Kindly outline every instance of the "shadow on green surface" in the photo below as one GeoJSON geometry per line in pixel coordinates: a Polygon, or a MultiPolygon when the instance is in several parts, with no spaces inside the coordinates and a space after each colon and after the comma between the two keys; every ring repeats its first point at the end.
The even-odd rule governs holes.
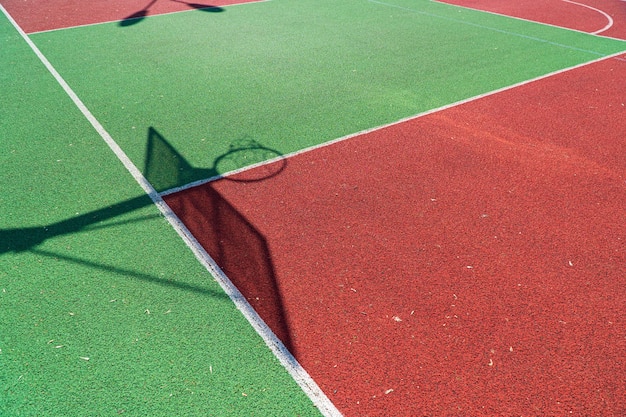
{"type": "MultiPolygon", "coordinates": [[[[260,181],[279,174],[286,166],[286,160],[276,151],[265,147],[252,140],[239,141],[232,144],[227,152],[219,156],[214,160],[212,168],[194,168],[151,126],[148,130],[145,175],[156,190],[162,190],[175,185],[183,185],[187,179],[213,179],[233,167],[242,168],[242,163],[261,162],[260,158],[279,157],[280,161],[267,168],[260,168],[261,172],[250,175],[243,173],[227,179],[234,181],[260,181]]],[[[156,218],[160,215],[143,216],[137,219],[124,220],[113,223],[104,222],[153,204],[152,200],[145,194],[113,205],[47,225],[12,229],[0,229],[0,253],[29,251],[44,242],[55,237],[88,231],[156,218]]]]}
{"type": "MultiPolygon", "coordinates": [[[[88,213],[44,226],[0,230],[0,254],[8,252],[20,252],[32,250],[37,246],[46,241],[55,237],[83,232],[91,230],[92,224],[95,228],[108,227],[112,227],[113,224],[99,225],[97,224],[150,205],[152,201],[147,195],[143,195],[113,205],[108,207],[92,211],[88,213]]],[[[142,221],[157,217],[157,215],[152,215],[133,220],[136,221],[142,221]]],[[[115,225],[131,222],[129,219],[128,221],[118,222],[115,225]]]]}
{"type": "Polygon", "coordinates": [[[254,170],[229,176],[229,181],[252,182],[265,180],[277,175],[285,169],[287,161],[278,151],[264,146],[249,138],[244,138],[231,144],[228,151],[214,159],[212,168],[194,168],[155,128],[149,127],[148,132],[147,147],[145,161],[144,175],[157,191],[161,192],[198,181],[207,181],[229,173],[233,173],[240,169],[273,160],[276,162],[258,167],[254,170]]]}
{"type": "MultiPolygon", "coordinates": [[[[159,0],[151,0],[144,8],[131,14],[118,22],[119,26],[126,27],[135,25],[143,20],[148,16],[150,8],[159,0]]],[[[189,8],[211,13],[217,13],[225,11],[225,9],[220,7],[206,4],[194,3],[184,1],[180,0],[170,0],[170,1],[187,5],[189,8]]]]}
{"type": "MultiPolygon", "coordinates": [[[[190,230],[194,236],[286,346],[293,353],[291,338],[268,244],[264,236],[234,207],[213,188],[211,183],[206,183],[201,186],[191,188],[166,196],[165,200],[190,230]]],[[[88,233],[96,230],[159,218],[158,214],[139,216],[135,218],[111,221],[116,218],[154,204],[146,194],[107,207],[44,226],[19,228],[0,230],[0,254],[27,252],[168,287],[204,294],[214,297],[228,299],[225,293],[180,281],[175,281],[122,267],[97,262],[70,254],[39,247],[43,243],[56,237],[81,233],[88,233]]],[[[246,161],[255,160],[262,156],[275,156],[280,154],[251,140],[240,141],[231,145],[229,151],[215,159],[212,168],[204,169],[192,167],[152,126],[148,131],[148,139],[146,157],[146,178],[159,186],[179,184],[182,179],[205,176],[219,177],[220,167],[226,169],[246,161]]],[[[272,168],[258,167],[254,174],[242,173],[226,179],[234,181],[259,181],[279,174],[287,164],[283,157],[272,164],[272,168]]]]}
{"type": "Polygon", "coordinates": [[[115,222],[105,222],[108,220],[134,211],[152,204],[152,200],[147,196],[140,196],[108,207],[45,226],[9,229],[0,230],[0,255],[9,252],[29,252],[53,259],[60,260],[106,272],[136,279],[167,287],[189,291],[227,300],[227,295],[222,292],[205,287],[160,277],[118,266],[103,263],[60,252],[39,248],[41,244],[56,237],[81,233],[87,233],[99,229],[112,227],[159,218],[159,215],[151,215],[115,222]]]}

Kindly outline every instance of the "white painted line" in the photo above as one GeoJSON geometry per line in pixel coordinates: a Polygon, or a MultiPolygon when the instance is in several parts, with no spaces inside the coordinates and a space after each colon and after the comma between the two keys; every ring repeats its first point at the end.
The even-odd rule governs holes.
{"type": "Polygon", "coordinates": [[[605,56],[605,54],[598,52],[575,47],[574,46],[562,44],[544,39],[519,33],[496,28],[449,17],[422,11],[377,0],[367,0],[372,3],[399,9],[414,13],[445,20],[454,22],[460,24],[471,26],[504,34],[514,36],[547,44],[571,50],[592,54],[598,56],[605,56]]]}
{"type": "Polygon", "coordinates": [[[220,179],[249,171],[255,168],[260,167],[271,164],[277,162],[285,160],[288,156],[281,155],[276,157],[253,164],[247,165],[243,167],[207,178],[194,181],[190,183],[179,186],[160,192],[160,196],[166,196],[181,191],[215,181],[220,179]]]}
{"type": "Polygon", "coordinates": [[[351,139],[391,127],[455,107],[513,89],[544,79],[601,61],[611,59],[616,59],[622,61],[626,60],[619,58],[626,51],[621,52],[553,72],[528,80],[465,99],[446,105],[426,111],[382,125],[366,129],[319,144],[308,147],[265,161],[202,180],[197,181],[161,192],[163,196],[208,183],[266,165],[291,158],[345,141],[351,139]]]}
{"type": "MultiPolygon", "coordinates": [[[[537,21],[496,12],[474,8],[473,7],[463,6],[447,3],[437,0],[429,0],[429,1],[437,3],[446,5],[451,7],[455,7],[469,10],[476,11],[493,15],[500,16],[512,19],[538,24],[545,26],[568,30],[581,33],[589,34],[591,33],[576,29],[560,26],[553,24],[537,21]]],[[[612,37],[604,35],[601,36],[604,38],[613,39],[615,40],[624,41],[624,39],[616,37],[612,37]]],[[[625,2],[626,0],[619,0],[625,2]]]]}
{"type": "Polygon", "coordinates": [[[579,68],[598,62],[620,56],[624,51],[618,53],[574,66],[556,71],[528,80],[492,91],[478,95],[436,108],[383,125],[367,129],[332,140],[324,143],[299,150],[295,152],[284,155],[283,158],[290,158],[300,154],[305,153],[366,134],[381,130],[390,127],[417,119],[425,116],[468,103],[500,93],[513,89],[544,79],[579,68]]]}
{"type": "Polygon", "coordinates": [[[562,1],[587,8],[602,14],[608,21],[607,25],[601,29],[590,33],[595,34],[599,34],[607,30],[613,26],[614,22],[611,16],[605,12],[601,10],[591,6],[573,1],[569,0],[562,0],[562,1]]]}
{"type": "Polygon", "coordinates": [[[327,417],[341,417],[341,414],[316,383],[261,318],[244,297],[176,215],[113,139],[48,60],[0,3],[0,9],[25,41],[82,113],[146,193],[200,262],[214,277],[239,310],[262,338],[272,352],[323,415],[327,417]]]}

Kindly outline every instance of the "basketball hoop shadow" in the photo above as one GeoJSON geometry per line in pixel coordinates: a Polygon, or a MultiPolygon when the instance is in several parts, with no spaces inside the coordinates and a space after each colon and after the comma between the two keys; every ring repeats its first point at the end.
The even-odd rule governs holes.
{"type": "MultiPolygon", "coordinates": [[[[219,266],[290,352],[295,355],[288,322],[268,243],[264,235],[214,188],[212,183],[201,179],[196,185],[173,192],[169,191],[162,194],[165,201],[186,226],[199,243],[219,266]]],[[[212,169],[193,168],[154,128],[149,128],[145,176],[156,188],[166,189],[201,177],[220,178],[224,172],[240,167],[242,162],[257,163],[269,158],[277,158],[280,154],[249,139],[239,141],[231,146],[228,152],[215,159],[212,169]]],[[[274,162],[257,167],[252,175],[249,171],[238,172],[223,179],[234,181],[258,181],[278,175],[285,167],[286,161],[283,157],[274,162]]]]}

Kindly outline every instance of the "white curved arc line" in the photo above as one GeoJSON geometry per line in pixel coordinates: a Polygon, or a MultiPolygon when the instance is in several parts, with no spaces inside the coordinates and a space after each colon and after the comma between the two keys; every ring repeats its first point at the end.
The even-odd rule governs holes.
{"type": "MultiPolygon", "coordinates": [[[[607,18],[608,22],[606,26],[599,30],[590,33],[595,34],[599,34],[607,30],[612,27],[614,22],[611,16],[605,12],[601,10],[585,4],[569,0],[562,0],[562,1],[573,4],[588,8],[602,14],[603,15],[607,18]]],[[[626,0],[622,0],[622,1],[626,1],[626,0]]]]}

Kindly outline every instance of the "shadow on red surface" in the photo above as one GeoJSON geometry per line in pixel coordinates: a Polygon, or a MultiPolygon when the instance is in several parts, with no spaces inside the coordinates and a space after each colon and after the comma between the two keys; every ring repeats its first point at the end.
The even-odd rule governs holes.
{"type": "MultiPolygon", "coordinates": [[[[123,27],[130,26],[134,25],[140,22],[148,16],[150,9],[158,0],[152,0],[143,8],[131,14],[123,19],[119,21],[119,26],[123,27]]],[[[223,12],[226,10],[224,8],[212,5],[203,4],[186,2],[181,0],[169,0],[176,3],[184,4],[190,8],[211,13],[216,13],[223,12]]]]}

